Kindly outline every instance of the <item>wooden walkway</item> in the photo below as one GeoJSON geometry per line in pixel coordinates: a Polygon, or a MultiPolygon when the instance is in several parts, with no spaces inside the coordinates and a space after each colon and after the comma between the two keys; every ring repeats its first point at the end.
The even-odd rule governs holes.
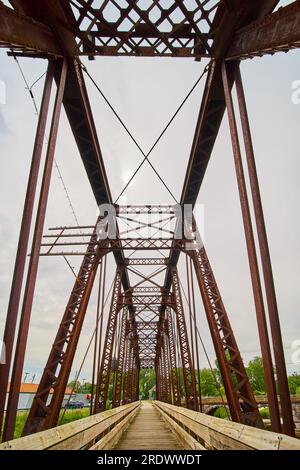
{"type": "Polygon", "coordinates": [[[127,450],[179,450],[183,448],[172,431],[168,427],[162,418],[160,414],[150,402],[145,402],[143,401],[137,414],[128,428],[121,437],[114,449],[127,450]]]}

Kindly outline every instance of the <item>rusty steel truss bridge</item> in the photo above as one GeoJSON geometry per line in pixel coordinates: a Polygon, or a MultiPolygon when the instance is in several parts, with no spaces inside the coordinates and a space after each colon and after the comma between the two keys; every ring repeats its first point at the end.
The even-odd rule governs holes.
{"type": "Polygon", "coordinates": [[[13,438],[26,348],[39,262],[42,256],[81,256],[82,261],[54,340],[23,431],[27,435],[52,428],[57,425],[76,350],[96,277],[99,273],[97,317],[93,363],[93,395],[90,414],[107,413],[109,385],[113,374],[113,408],[131,404],[139,399],[139,373],[142,368],[154,368],[156,376],[156,399],[167,404],[185,407],[194,412],[202,412],[196,297],[201,297],[221,375],[231,418],[234,422],[262,428],[263,423],[213,270],[193,217],[187,226],[178,209],[195,205],[224,115],[228,114],[235,167],[245,234],[270,413],[272,431],[295,436],[294,426],[271,262],[240,65],[242,60],[289,51],[300,46],[300,0],[277,10],[278,0],[119,1],[114,0],[10,0],[10,7],[0,2],[0,46],[8,49],[8,56],[44,59],[48,64],[35,139],[4,334],[7,361],[0,366],[0,421],[4,423],[2,440],[7,441],[13,438]],[[155,206],[122,206],[113,202],[85,82],[88,72],[81,60],[83,55],[94,61],[99,56],[171,57],[209,62],[204,72],[206,81],[179,204],[155,206]],[[115,211],[109,220],[104,213],[88,227],[54,227],[44,234],[44,224],[62,106],[65,111],[97,204],[111,205],[115,211]],[[103,331],[104,290],[107,273],[107,257],[111,252],[116,264],[106,327],[103,331]],[[180,256],[185,258],[188,308],[184,307],[181,271],[177,268],[180,256]],[[44,166],[41,171],[42,153],[46,125],[50,119],[51,123],[44,166]],[[50,101],[54,84],[56,95],[50,117],[50,101]],[[237,93],[237,106],[231,96],[234,85],[237,93]],[[247,169],[242,160],[242,144],[245,148],[247,169]],[[10,385],[6,412],[5,401],[9,381],[10,385]],[[38,192],[38,179],[41,172],[43,178],[38,192]],[[35,223],[30,247],[30,229],[35,223]],[[26,271],[26,260],[29,252],[31,257],[26,271]],[[242,138],[237,133],[240,119],[242,138]],[[163,275],[164,282],[157,281],[157,275],[163,275]],[[255,211],[250,211],[250,198],[255,211]],[[115,230],[109,231],[110,222],[115,230]],[[136,281],[130,281],[133,273],[136,281]]]}

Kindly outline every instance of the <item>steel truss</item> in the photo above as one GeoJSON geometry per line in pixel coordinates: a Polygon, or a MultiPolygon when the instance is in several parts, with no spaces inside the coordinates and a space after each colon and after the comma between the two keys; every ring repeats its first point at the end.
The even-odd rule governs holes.
{"type": "Polygon", "coordinates": [[[73,289],[55,339],[43,374],[26,422],[23,433],[24,435],[43,430],[56,425],[64,396],[79,338],[93,285],[100,260],[104,257],[107,252],[107,243],[105,240],[101,246],[97,242],[96,230],[92,236],[80,269],[75,281],[73,289]],[[51,398],[49,403],[50,394],[52,390],[51,398]]]}
{"type": "MultiPolygon", "coordinates": [[[[219,366],[232,419],[238,422],[260,427],[262,423],[227,313],[204,247],[195,245],[191,251],[191,242],[182,235],[178,237],[175,228],[179,225],[177,205],[152,205],[114,206],[117,230],[114,238],[99,239],[95,226],[75,227],[59,227],[42,236],[61,107],[65,108],[97,204],[113,204],[84,79],[84,69],[80,63],[79,56],[116,55],[190,57],[211,59],[180,201],[181,208],[186,204],[195,205],[226,108],[228,113],[258,326],[271,414],[272,430],[294,435],[294,430],[273,276],[246,105],[238,60],[289,50],[300,47],[299,0],[273,13],[278,0],[241,0],[234,2],[196,1],[194,8],[176,0],[169,8],[164,8],[159,0],[152,0],[145,9],[136,2],[127,0],[128,7],[121,7],[114,1],[99,2],[97,9],[91,0],[63,0],[59,2],[44,2],[40,9],[40,0],[14,0],[12,9],[0,4],[0,47],[10,47],[10,55],[45,58],[49,61],[30,173],[4,337],[7,349],[7,364],[0,366],[0,420],[2,424],[9,374],[14,363],[3,435],[4,440],[13,438],[14,428],[38,265],[39,256],[81,255],[83,259],[47,362],[24,429],[24,435],[56,426],[58,419],[98,266],[106,255],[112,252],[117,265],[103,346],[100,333],[98,365],[94,356],[93,370],[97,372],[95,402],[90,411],[97,412],[107,408],[109,385],[113,386],[112,407],[137,400],[139,396],[139,373],[142,368],[154,368],[156,375],[156,396],[161,400],[197,410],[201,409],[201,390],[197,344],[198,316],[194,302],[191,307],[190,281],[193,287],[192,265],[197,279],[219,366]],[[15,353],[12,358],[33,210],[52,84],[55,79],[57,86],[50,136],[40,195],[15,353]],[[264,279],[272,344],[269,339],[252,224],[240,150],[231,91],[235,82],[236,87],[264,279]],[[180,275],[176,266],[182,251],[190,256],[189,301],[189,330],[182,300],[180,275]],[[271,351],[273,345],[280,401],[277,397],[271,351]],[[109,7],[115,9],[115,21],[107,19],[109,7]],[[131,275],[140,277],[140,282],[130,283],[131,275]],[[133,258],[131,251],[139,252],[139,257],[133,258]],[[179,389],[181,373],[184,390],[179,389]],[[164,282],[157,278],[164,273],[164,282]],[[159,270],[148,274],[150,268],[159,270]]],[[[105,273],[100,287],[102,291],[101,314],[97,316],[103,324],[105,281],[105,273]]]]}

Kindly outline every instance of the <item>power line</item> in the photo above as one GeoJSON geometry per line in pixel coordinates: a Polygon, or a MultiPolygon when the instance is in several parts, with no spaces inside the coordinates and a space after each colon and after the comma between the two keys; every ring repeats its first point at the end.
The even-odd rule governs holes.
{"type": "Polygon", "coordinates": [[[145,155],[143,160],[137,168],[123,189],[114,203],[117,203],[120,198],[135,177],[138,172],[145,162],[146,160],[149,162],[148,158],[161,139],[184,105],[188,99],[209,69],[212,63],[209,63],[205,68],[203,72],[197,80],[184,99],[179,106],[166,125],[152,146],[147,154],[145,155]]]}
{"type": "Polygon", "coordinates": [[[152,146],[147,154],[144,151],[124,122],[113,106],[103,92],[100,87],[96,82],[87,69],[85,65],[81,63],[82,68],[94,85],[102,97],[118,120],[124,129],[136,146],[144,158],[116,200],[115,203],[118,201],[131,182],[145,162],[147,161],[163,185],[167,190],[176,203],[178,203],[177,199],[172,192],[149,159],[150,155],[169,127],[188,99],[203,77],[208,71],[210,69],[211,61],[205,68],[200,76],[184,99],[158,137],[152,146]]]}

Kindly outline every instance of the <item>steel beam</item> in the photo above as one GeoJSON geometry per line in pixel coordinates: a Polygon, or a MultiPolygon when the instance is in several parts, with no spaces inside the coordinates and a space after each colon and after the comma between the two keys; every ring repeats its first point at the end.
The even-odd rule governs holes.
{"type": "Polygon", "coordinates": [[[11,48],[35,54],[38,53],[42,53],[58,57],[62,57],[62,52],[54,35],[50,28],[44,24],[36,21],[31,18],[5,6],[1,2],[0,7],[0,47],[11,48]]]}
{"type": "Polygon", "coordinates": [[[90,240],[88,251],[84,258],[76,279],[68,302],[54,341],[42,376],[35,396],[23,431],[23,435],[41,431],[56,426],[59,416],[73,361],[92,289],[100,260],[104,257],[107,251],[105,241],[101,247],[94,243],[97,239],[96,229],[90,240]],[[53,390],[50,401],[49,400],[51,390],[53,390]]]}
{"type": "MultiPolygon", "coordinates": [[[[22,14],[27,15],[38,21],[50,26],[53,31],[61,49],[69,60],[63,104],[83,163],[87,173],[97,204],[109,203],[113,203],[106,174],[95,125],[88,97],[82,70],[74,56],[77,46],[75,39],[74,30],[76,23],[69,0],[63,0],[52,2],[37,0],[11,0],[12,6],[22,14]],[[67,28],[62,25],[67,25],[67,28]]],[[[124,256],[120,247],[114,254],[117,265],[124,265],[124,256]]],[[[125,290],[129,288],[129,282],[126,268],[123,272],[122,284],[125,290]]]]}
{"type": "Polygon", "coordinates": [[[118,353],[117,365],[115,385],[113,392],[112,408],[113,407],[121,406],[122,392],[123,375],[124,367],[125,354],[126,338],[126,331],[127,327],[128,319],[127,320],[128,313],[126,309],[124,309],[122,316],[121,336],[120,341],[120,345],[118,353]]]}
{"type": "Polygon", "coordinates": [[[172,288],[173,306],[176,320],[182,363],[182,367],[185,391],[186,403],[187,408],[194,409],[196,412],[198,407],[197,402],[195,378],[195,372],[193,367],[185,318],[178,275],[177,268],[172,268],[172,288]]]}
{"type": "Polygon", "coordinates": [[[63,60],[60,67],[60,75],[54,107],[44,170],[36,219],[36,223],[33,238],[32,247],[24,296],[19,328],[19,332],[16,347],[12,376],[5,421],[4,429],[2,439],[7,440],[13,438],[21,382],[29,327],[34,293],[37,275],[41,242],[42,238],[52,171],[56,143],[63,96],[66,81],[67,67],[67,61],[63,60]]]}
{"type": "Polygon", "coordinates": [[[6,350],[5,364],[0,364],[0,428],[2,428],[2,424],[8,384],[9,374],[11,365],[13,345],[14,341],[20,300],[25,268],[32,216],[40,166],[50,99],[51,91],[54,75],[54,62],[49,62],[44,88],[33,152],[24,206],[18,245],[13,277],[6,320],[3,339],[6,350]]]}
{"type": "Polygon", "coordinates": [[[108,396],[109,381],[111,372],[111,366],[116,330],[118,314],[122,307],[122,303],[120,303],[121,295],[121,287],[122,269],[117,268],[112,295],[110,311],[107,322],[107,327],[105,339],[103,347],[103,353],[99,376],[98,382],[99,384],[99,396],[98,411],[104,411],[106,408],[106,404],[108,396]]]}
{"type": "Polygon", "coordinates": [[[229,84],[229,73],[232,72],[231,66],[227,67],[224,62],[222,68],[222,73],[225,96],[227,107],[229,125],[231,137],[236,174],[246,241],[253,293],[259,333],[266,385],[269,402],[272,432],[281,432],[281,426],[279,408],[276,389],[269,338],[266,319],[263,297],[253,230],[244,172],[238,132],[233,101],[229,84]]]}
{"type": "Polygon", "coordinates": [[[300,0],[296,1],[267,16],[261,20],[253,23],[237,32],[233,38],[231,46],[226,55],[226,60],[241,60],[269,54],[273,54],[279,52],[287,52],[292,49],[300,47],[300,0]]]}
{"type": "MultiPolygon", "coordinates": [[[[216,14],[212,28],[216,30],[213,45],[213,52],[214,62],[210,68],[206,82],[196,126],[195,132],[180,201],[181,205],[188,204],[195,205],[213,150],[219,131],[226,107],[221,74],[221,64],[231,43],[235,31],[258,19],[262,18],[273,11],[279,0],[266,0],[262,3],[261,0],[239,0],[234,2],[230,1],[221,3],[216,14]]],[[[165,284],[165,288],[170,289],[171,283],[171,267],[176,266],[180,252],[174,247],[171,251],[169,259],[169,268],[166,274],[165,284]]]]}
{"type": "Polygon", "coordinates": [[[166,324],[169,343],[170,363],[170,375],[172,387],[173,400],[173,404],[179,407],[181,403],[178,376],[177,366],[176,351],[176,347],[174,339],[173,328],[172,314],[170,308],[167,308],[166,311],[167,318],[166,319],[166,324]]]}
{"type": "Polygon", "coordinates": [[[203,301],[204,307],[222,378],[232,419],[234,421],[257,427],[263,428],[263,424],[247,374],[234,335],[228,316],[226,311],[210,264],[204,246],[199,250],[189,252],[194,264],[195,271],[203,301]]]}
{"type": "Polygon", "coordinates": [[[259,244],[262,264],[271,331],[278,384],[283,422],[283,429],[284,433],[294,436],[295,430],[288,384],[282,336],[279,316],[270,254],[262,204],[258,177],[256,167],[252,139],[249,120],[240,69],[237,65],[234,70],[239,108],[243,133],[247,163],[255,217],[259,244]]]}

